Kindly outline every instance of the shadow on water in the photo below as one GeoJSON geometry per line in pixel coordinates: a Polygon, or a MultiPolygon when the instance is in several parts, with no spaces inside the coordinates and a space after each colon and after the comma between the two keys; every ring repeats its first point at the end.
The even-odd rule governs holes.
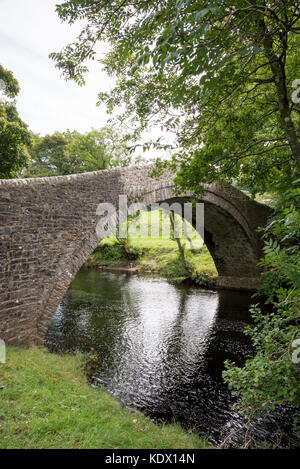
{"type": "MultiPolygon", "coordinates": [[[[229,433],[242,427],[244,422],[241,416],[231,410],[234,399],[221,378],[224,360],[230,359],[242,366],[246,356],[253,353],[249,339],[243,333],[245,326],[251,322],[249,315],[250,294],[230,291],[210,292],[193,287],[172,285],[163,279],[144,277],[117,272],[104,272],[93,269],[82,269],[76,277],[54,316],[46,336],[46,346],[53,352],[73,352],[78,349],[86,353],[93,347],[99,355],[99,365],[95,378],[95,384],[113,394],[127,407],[139,409],[157,421],[180,421],[184,427],[196,429],[201,435],[207,436],[212,443],[219,444],[229,433]]],[[[253,430],[258,445],[263,446],[266,440],[280,447],[295,447],[298,443],[291,430],[292,410],[287,408],[272,414],[254,424],[253,430]]],[[[242,445],[243,430],[230,440],[232,446],[242,445]]]]}

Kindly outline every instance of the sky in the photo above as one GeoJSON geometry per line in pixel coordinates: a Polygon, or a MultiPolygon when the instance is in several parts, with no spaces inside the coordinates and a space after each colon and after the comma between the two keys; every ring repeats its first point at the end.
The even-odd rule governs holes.
{"type": "MultiPolygon", "coordinates": [[[[55,131],[76,130],[83,132],[102,127],[108,119],[104,106],[96,108],[97,96],[100,91],[108,91],[113,87],[113,82],[101,69],[101,65],[95,61],[90,64],[90,72],[86,78],[86,86],[81,87],[70,81],[66,82],[52,60],[48,58],[50,52],[58,52],[68,43],[73,42],[80,30],[80,23],[71,27],[66,23],[62,23],[55,11],[55,5],[62,2],[58,0],[0,0],[0,50],[1,64],[7,69],[12,71],[15,77],[19,82],[21,91],[17,98],[17,106],[20,116],[29,126],[30,130],[43,135],[50,134],[55,131]]],[[[105,44],[100,50],[105,51],[105,44]]]]}

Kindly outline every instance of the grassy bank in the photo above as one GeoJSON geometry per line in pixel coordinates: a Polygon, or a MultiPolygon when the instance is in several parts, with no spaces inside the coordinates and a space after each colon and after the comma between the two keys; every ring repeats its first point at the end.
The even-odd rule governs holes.
{"type": "Polygon", "coordinates": [[[199,234],[189,224],[185,227],[182,219],[179,215],[175,216],[176,233],[181,233],[180,241],[184,251],[185,261],[185,267],[180,257],[178,246],[174,236],[174,228],[171,224],[169,214],[161,210],[155,210],[150,212],[143,211],[135,218],[127,223],[127,227],[129,235],[127,240],[128,244],[124,247],[115,237],[109,237],[102,241],[97,249],[87,261],[87,265],[100,267],[115,266],[119,264],[133,264],[138,266],[138,271],[142,273],[158,274],[173,280],[181,281],[186,279],[190,279],[202,286],[213,283],[213,279],[218,275],[213,261],[199,234]]]}
{"type": "Polygon", "coordinates": [[[112,397],[106,393],[97,391],[89,386],[82,371],[82,356],[59,356],[40,349],[31,349],[27,350],[9,347],[7,351],[7,363],[0,365],[0,448],[67,448],[140,449],[157,449],[161,448],[172,449],[187,449],[206,448],[207,444],[195,434],[186,432],[178,425],[157,425],[138,412],[133,413],[126,410],[112,397]]]}
{"type": "Polygon", "coordinates": [[[108,238],[102,241],[96,251],[92,254],[87,262],[88,266],[105,266],[116,265],[122,263],[137,263],[139,272],[144,273],[158,274],[174,280],[183,280],[190,277],[200,285],[205,281],[210,282],[218,275],[213,261],[205,245],[196,250],[185,250],[185,254],[187,269],[184,268],[180,258],[176,241],[165,239],[136,238],[130,241],[129,245],[130,249],[129,256],[122,245],[113,238],[108,238]]]}

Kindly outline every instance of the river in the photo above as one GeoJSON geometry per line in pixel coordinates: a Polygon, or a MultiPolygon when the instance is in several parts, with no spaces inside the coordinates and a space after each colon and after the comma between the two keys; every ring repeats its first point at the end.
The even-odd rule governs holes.
{"type": "Polygon", "coordinates": [[[157,421],[179,421],[184,427],[193,429],[216,445],[221,443],[227,435],[239,429],[228,441],[230,446],[237,447],[250,440],[259,447],[266,447],[266,440],[274,447],[297,447],[299,442],[291,429],[293,409],[283,408],[254,423],[247,432],[242,427],[245,421],[238,413],[232,410],[233,397],[221,377],[224,360],[229,359],[241,365],[252,350],[250,341],[243,333],[245,326],[251,322],[248,311],[251,300],[250,294],[230,291],[213,292],[189,286],[171,284],[165,279],[83,268],[76,277],[54,316],[46,336],[46,346],[53,352],[73,352],[77,350],[88,352],[94,347],[99,357],[99,366],[95,376],[94,385],[104,389],[115,396],[125,407],[138,409],[157,421]]]}

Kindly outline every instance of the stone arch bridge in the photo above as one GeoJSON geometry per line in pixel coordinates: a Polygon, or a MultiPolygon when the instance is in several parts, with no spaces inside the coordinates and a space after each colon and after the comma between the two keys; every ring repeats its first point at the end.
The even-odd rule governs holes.
{"type": "MultiPolygon", "coordinates": [[[[150,178],[151,167],[131,167],[67,176],[31,179],[0,180],[0,337],[8,344],[24,345],[41,344],[53,314],[77,272],[100,242],[95,230],[99,218],[96,214],[97,204],[108,202],[117,206],[121,193],[133,200],[143,201],[147,204],[188,200],[190,193],[175,197],[173,190],[173,175],[167,172],[159,179],[150,178]]],[[[221,288],[235,288],[250,289],[255,288],[259,271],[256,264],[261,255],[261,241],[256,231],[257,227],[265,225],[270,212],[269,208],[250,200],[246,195],[229,185],[206,185],[204,193],[199,200],[204,202],[205,220],[205,241],[214,261],[219,274],[217,285],[221,288]]]]}

